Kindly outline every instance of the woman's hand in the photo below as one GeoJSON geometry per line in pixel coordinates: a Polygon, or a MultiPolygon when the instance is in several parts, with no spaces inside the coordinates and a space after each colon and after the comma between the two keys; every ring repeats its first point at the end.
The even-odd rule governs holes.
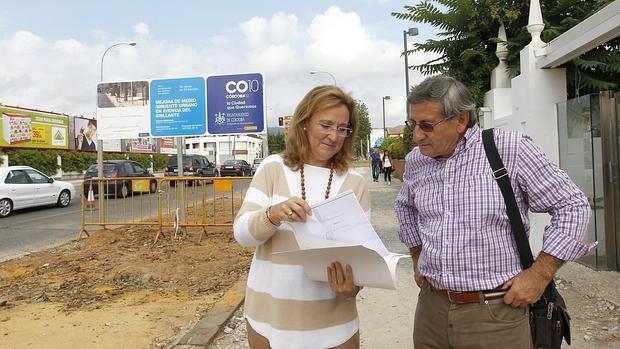
{"type": "Polygon", "coordinates": [[[340,262],[331,262],[331,265],[327,267],[328,281],[330,287],[333,292],[340,296],[348,298],[353,298],[357,295],[361,288],[353,283],[353,272],[351,266],[349,265],[346,266],[346,273],[344,272],[340,262]]]}
{"type": "Polygon", "coordinates": [[[287,200],[275,205],[269,207],[269,215],[275,225],[279,225],[282,221],[295,222],[306,222],[306,215],[311,215],[311,209],[307,202],[300,198],[296,197],[292,197],[287,200]]]}

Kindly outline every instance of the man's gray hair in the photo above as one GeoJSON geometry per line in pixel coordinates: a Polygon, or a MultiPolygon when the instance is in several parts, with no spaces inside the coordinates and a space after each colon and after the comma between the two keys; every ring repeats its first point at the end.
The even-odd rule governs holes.
{"type": "Polygon", "coordinates": [[[470,117],[467,127],[471,127],[475,125],[477,121],[476,105],[469,91],[465,85],[459,81],[451,77],[444,75],[438,75],[427,78],[421,83],[413,88],[407,99],[408,103],[408,107],[415,104],[427,101],[433,101],[440,102],[443,107],[445,118],[450,119],[456,117],[464,112],[469,112],[470,117]]]}

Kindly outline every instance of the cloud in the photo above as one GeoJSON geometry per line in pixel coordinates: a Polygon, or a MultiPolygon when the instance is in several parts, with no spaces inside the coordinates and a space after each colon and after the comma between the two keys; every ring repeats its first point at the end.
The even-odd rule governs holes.
{"type": "Polygon", "coordinates": [[[252,46],[259,47],[292,43],[299,35],[300,31],[297,16],[278,12],[269,19],[261,17],[255,17],[239,25],[241,31],[252,46]]]}
{"type": "Polygon", "coordinates": [[[149,36],[149,26],[146,24],[142,22],[136,24],[131,28],[135,34],[136,33],[139,36],[149,36]]]}
{"type": "MultiPolygon", "coordinates": [[[[104,64],[105,81],[110,81],[242,73],[258,71],[264,73],[268,124],[274,126],[278,116],[291,115],[296,105],[309,89],[319,84],[331,83],[331,79],[327,74],[308,75],[309,70],[329,71],[337,78],[338,85],[368,106],[373,127],[382,127],[382,96],[391,95],[392,100],[386,101],[386,125],[391,126],[403,123],[405,114],[403,61],[400,55],[402,42],[390,42],[373,36],[356,13],[344,11],[337,7],[331,7],[302,23],[295,14],[279,12],[269,17],[255,17],[242,21],[230,28],[221,28],[220,34],[214,33],[203,45],[182,45],[150,36],[149,23],[141,22],[132,26],[133,38],[110,38],[108,33],[100,29],[90,30],[95,43],[89,43],[69,37],[54,41],[48,41],[29,31],[17,31],[8,36],[0,37],[0,66],[4,68],[0,78],[0,102],[7,104],[93,117],[95,110],[95,86],[100,79],[101,55],[114,42],[134,40],[138,43],[134,48],[123,44],[107,52],[104,64]]],[[[410,58],[410,64],[419,63],[426,58],[417,54],[410,58]]],[[[412,71],[410,75],[412,84],[421,78],[412,71]]]]}

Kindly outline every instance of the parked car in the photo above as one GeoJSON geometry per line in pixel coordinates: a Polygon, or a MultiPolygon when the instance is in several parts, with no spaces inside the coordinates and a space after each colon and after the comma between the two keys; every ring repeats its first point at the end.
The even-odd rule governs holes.
{"type": "MultiPolygon", "coordinates": [[[[183,176],[188,177],[217,177],[218,175],[217,167],[213,162],[209,161],[207,157],[202,155],[190,154],[192,155],[183,155],[182,159],[183,163],[183,176]]],[[[164,170],[164,177],[174,176],[178,176],[178,162],[176,154],[169,157],[167,165],[164,170]]]]}
{"type": "Polygon", "coordinates": [[[220,174],[222,177],[227,176],[247,176],[251,175],[252,171],[251,166],[244,160],[226,160],[220,167],[220,174]]]}
{"type": "Polygon", "coordinates": [[[251,175],[253,176],[255,174],[258,167],[263,160],[263,158],[255,158],[253,161],[251,168],[251,175]]]}
{"type": "Polygon", "coordinates": [[[11,166],[0,168],[0,218],[8,216],[15,210],[29,207],[49,205],[55,205],[59,207],[67,207],[76,193],[74,185],[68,182],[54,180],[54,179],[31,167],[25,166],[11,166]]]}
{"type": "MultiPolygon", "coordinates": [[[[147,192],[154,193],[157,189],[157,182],[153,174],[148,171],[144,166],[134,161],[128,160],[107,160],[103,162],[103,178],[119,178],[118,180],[104,181],[104,193],[109,194],[114,194],[118,197],[124,198],[135,192],[147,192]]],[[[95,164],[89,167],[84,176],[84,195],[87,196],[92,183],[92,189],[94,194],[98,194],[98,181],[89,181],[89,179],[98,177],[98,166],[95,164]]]]}

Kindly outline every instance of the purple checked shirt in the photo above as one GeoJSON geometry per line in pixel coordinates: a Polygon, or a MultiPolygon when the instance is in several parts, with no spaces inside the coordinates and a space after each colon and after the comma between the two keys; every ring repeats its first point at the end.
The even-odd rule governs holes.
{"type": "MultiPolygon", "coordinates": [[[[409,247],[423,245],[419,261],[420,272],[436,288],[458,291],[476,291],[493,289],[503,284],[522,270],[516,246],[501,192],[494,178],[483,148],[480,127],[469,128],[451,156],[445,159],[437,159],[425,156],[416,148],[407,155],[403,186],[395,202],[396,213],[400,224],[400,240],[409,247]]],[[[495,142],[509,174],[526,232],[529,236],[528,211],[550,214],[552,218],[543,235],[543,251],[562,260],[573,260],[583,255],[589,250],[583,240],[590,215],[590,207],[584,194],[557,165],[551,162],[529,137],[522,134],[495,129],[495,142]]]]}

